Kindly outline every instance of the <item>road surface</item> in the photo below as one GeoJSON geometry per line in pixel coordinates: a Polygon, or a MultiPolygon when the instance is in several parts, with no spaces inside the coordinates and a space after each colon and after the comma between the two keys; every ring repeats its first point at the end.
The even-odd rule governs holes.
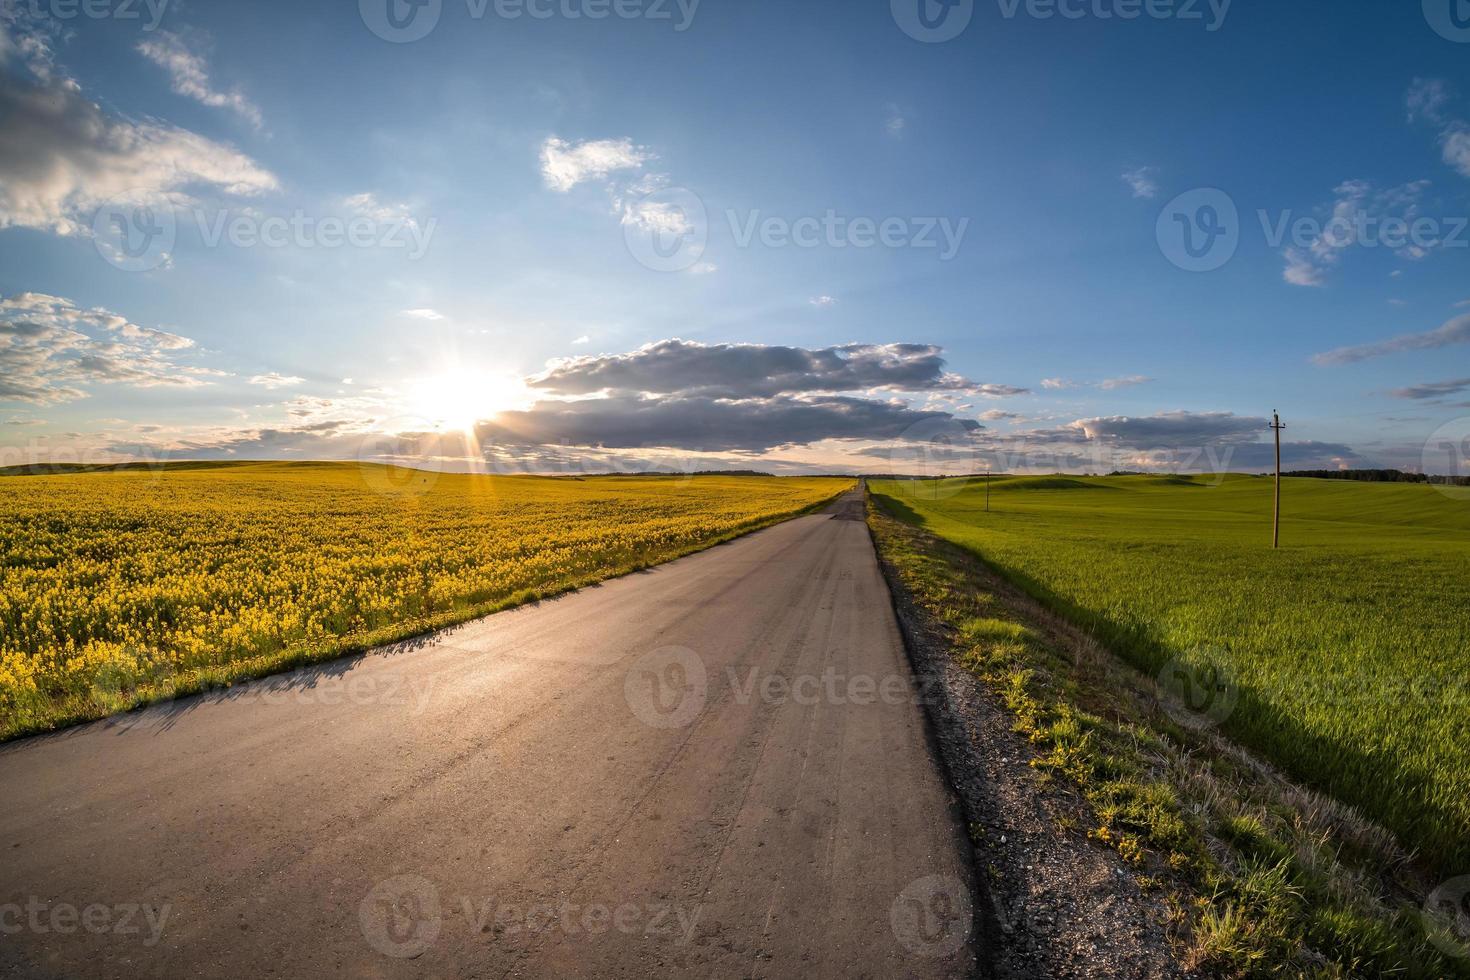
{"type": "Polygon", "coordinates": [[[972,972],[975,948],[967,851],[954,802],[928,749],[922,711],[856,494],[830,508],[644,573],[480,620],[434,637],[0,748],[0,970],[6,976],[352,977],[651,976],[959,976],[972,972]]]}

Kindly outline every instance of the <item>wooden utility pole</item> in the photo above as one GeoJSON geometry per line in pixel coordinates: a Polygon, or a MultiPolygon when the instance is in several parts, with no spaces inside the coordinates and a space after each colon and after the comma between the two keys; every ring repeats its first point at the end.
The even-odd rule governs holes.
{"type": "Polygon", "coordinates": [[[986,512],[990,513],[990,467],[987,465],[986,480],[986,512]]]}
{"type": "Polygon", "coordinates": [[[1286,426],[1281,422],[1277,411],[1273,409],[1273,420],[1270,426],[1274,431],[1275,439],[1276,470],[1275,481],[1275,499],[1273,529],[1273,549],[1279,549],[1280,527],[1281,475],[1281,432],[1286,426]]]}

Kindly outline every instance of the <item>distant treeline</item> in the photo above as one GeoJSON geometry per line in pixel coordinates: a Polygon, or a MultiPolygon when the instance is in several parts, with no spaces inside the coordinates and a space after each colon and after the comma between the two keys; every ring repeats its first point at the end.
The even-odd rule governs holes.
{"type": "Polygon", "coordinates": [[[657,477],[718,476],[729,477],[734,476],[764,477],[771,478],[772,474],[756,470],[746,469],[722,470],[705,470],[685,471],[674,469],[669,470],[625,471],[609,471],[605,473],[597,473],[583,474],[589,476],[628,477],[657,477]]]}
{"type": "Polygon", "coordinates": [[[1470,486],[1470,477],[1451,476],[1404,472],[1394,469],[1350,469],[1348,470],[1306,470],[1285,472],[1282,476],[1324,479],[1348,480],[1364,482],[1412,483],[1421,483],[1460,486],[1470,486]]]}

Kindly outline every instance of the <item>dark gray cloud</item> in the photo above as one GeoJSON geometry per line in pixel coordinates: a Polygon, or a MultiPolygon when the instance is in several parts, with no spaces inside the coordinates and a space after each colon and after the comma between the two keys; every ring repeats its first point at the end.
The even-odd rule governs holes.
{"type": "Polygon", "coordinates": [[[980,384],[946,371],[940,347],[919,344],[847,345],[816,349],[782,346],[735,344],[708,345],[671,338],[626,354],[589,356],[562,360],[527,383],[535,389],[557,395],[579,396],[600,392],[670,394],[730,399],[756,398],[810,392],[846,392],[879,389],[916,392],[957,391],[993,396],[1025,394],[1027,389],[1006,385],[980,384]]]}
{"type": "Polygon", "coordinates": [[[1072,427],[1085,433],[1088,439],[1102,441],[1129,448],[1148,449],[1157,447],[1202,446],[1226,443],[1248,443],[1256,440],[1267,427],[1269,421],[1264,418],[1239,416],[1225,412],[1198,413],[1179,411],[1144,417],[1120,416],[1082,419],[1072,423],[1072,427]]]}
{"type": "Polygon", "coordinates": [[[1408,399],[1421,400],[1434,399],[1454,395],[1466,390],[1470,390],[1470,377],[1454,380],[1421,384],[1393,390],[1391,394],[1396,397],[1408,399]]]}
{"type": "Polygon", "coordinates": [[[368,398],[348,400],[297,398],[286,405],[291,424],[218,433],[175,441],[171,450],[229,458],[279,457],[464,460],[476,458],[552,460],[559,454],[583,453],[599,461],[644,458],[661,453],[752,455],[834,441],[916,444],[932,440],[940,430],[959,442],[984,429],[980,422],[939,409],[912,407],[900,398],[863,397],[845,392],[852,388],[933,391],[973,391],[977,386],[944,371],[939,348],[926,345],[855,345],[816,351],[751,345],[704,346],[669,340],[626,355],[576,359],[556,364],[536,382],[544,397],[529,408],[499,412],[477,424],[471,440],[458,433],[425,431],[424,420],[394,419],[387,403],[368,398]]]}
{"type": "MultiPolygon", "coordinates": [[[[940,429],[938,438],[917,445],[896,443],[862,449],[856,455],[887,462],[893,472],[931,473],[941,465],[949,472],[979,472],[986,469],[1015,473],[1087,472],[1102,473],[1118,470],[1185,472],[1259,471],[1274,465],[1274,444],[1262,440],[1267,420],[1224,413],[1175,412],[1141,418],[1120,417],[1078,420],[1062,426],[1010,432],[972,431],[959,435],[940,429]]],[[[1283,462],[1293,468],[1329,468],[1366,465],[1365,457],[1348,445],[1313,441],[1283,443],[1283,462]]]]}
{"type": "Polygon", "coordinates": [[[1407,351],[1435,349],[1453,345],[1470,343],[1470,314],[1464,314],[1450,320],[1437,329],[1421,333],[1403,335],[1381,342],[1340,348],[1316,355],[1312,358],[1316,363],[1324,365],[1341,365],[1407,351]]]}
{"type": "Polygon", "coordinates": [[[977,421],[956,419],[947,413],[911,409],[902,403],[842,396],[775,397],[738,399],[678,395],[659,398],[623,396],[567,402],[541,402],[530,410],[500,413],[494,420],[480,423],[477,433],[482,444],[502,446],[525,445],[565,445],[623,449],[660,447],[700,452],[742,451],[757,452],[833,439],[910,440],[926,438],[924,424],[936,419],[949,420],[967,432],[982,428],[977,421]]]}
{"type": "MultiPolygon", "coordinates": [[[[999,472],[1020,473],[1148,471],[1167,472],[1262,472],[1274,466],[1274,446],[1220,424],[1224,439],[1202,444],[1140,440],[1136,448],[1114,439],[1090,438],[1078,424],[1012,433],[993,433],[970,421],[863,399],[833,397],[812,402],[791,398],[742,402],[675,399],[636,404],[637,399],[619,400],[616,408],[601,402],[576,402],[511,414],[494,424],[482,424],[474,440],[456,432],[383,432],[360,419],[324,418],[294,426],[271,427],[161,443],[115,443],[108,451],[141,458],[238,459],[278,458],[357,459],[366,462],[400,462],[449,469],[477,468],[500,473],[537,472],[577,473],[662,470],[673,472],[741,467],[792,473],[832,467],[764,456],[767,451],[821,439],[852,439],[835,457],[851,460],[836,468],[914,474],[999,472]]],[[[1283,442],[1283,464],[1292,470],[1401,464],[1380,452],[1370,457],[1346,444],[1314,441],[1283,442]]]]}
{"type": "MultiPolygon", "coordinates": [[[[889,471],[916,474],[934,473],[937,465],[947,466],[949,472],[977,473],[987,469],[997,472],[1028,474],[1067,472],[1105,473],[1120,470],[1197,473],[1266,471],[1274,467],[1274,445],[1267,443],[1230,444],[1141,450],[1095,442],[1056,442],[1034,439],[1009,438],[996,441],[977,439],[968,445],[951,442],[915,446],[899,444],[876,446],[857,451],[854,455],[887,462],[889,471]]],[[[1311,441],[1282,443],[1283,466],[1289,469],[1328,469],[1374,465],[1362,454],[1345,444],[1311,441]]]]}

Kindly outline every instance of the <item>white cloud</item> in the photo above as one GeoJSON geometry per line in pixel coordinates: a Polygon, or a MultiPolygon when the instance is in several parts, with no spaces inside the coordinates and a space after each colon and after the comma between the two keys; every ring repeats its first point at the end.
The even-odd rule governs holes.
{"type": "Polygon", "coordinates": [[[1141,385],[1150,383],[1155,379],[1140,374],[1116,378],[1106,379],[1098,383],[1097,387],[1106,390],[1113,390],[1141,385]]]}
{"type": "Polygon", "coordinates": [[[422,230],[421,247],[426,247],[437,224],[437,218],[429,216],[422,225],[408,204],[397,201],[381,201],[371,191],[344,197],[341,201],[342,206],[356,216],[365,217],[390,230],[396,228],[407,229],[418,239],[422,230]]]}
{"type": "Polygon", "coordinates": [[[1309,254],[1294,248],[1287,248],[1284,254],[1286,265],[1282,275],[1285,281],[1293,285],[1307,287],[1319,287],[1327,285],[1325,271],[1315,264],[1309,254]]]}
{"type": "Polygon", "coordinates": [[[820,295],[809,300],[810,304],[819,308],[828,308],[837,304],[837,299],[829,295],[820,295]]]}
{"type": "Polygon", "coordinates": [[[1422,119],[1435,123],[1443,123],[1443,109],[1449,98],[1448,86],[1443,80],[1415,78],[1406,95],[1407,120],[1412,123],[1422,119]]]}
{"type": "Polygon", "coordinates": [[[1442,134],[1441,139],[1444,162],[1463,176],[1470,177],[1470,127],[1463,123],[1456,123],[1442,134]]]}
{"type": "Polygon", "coordinates": [[[548,187],[559,192],[567,192],[580,183],[591,180],[601,180],[618,171],[639,169],[654,156],[650,152],[634,145],[630,139],[594,140],[574,143],[552,136],[542,145],[541,156],[542,175],[548,187]]]}
{"type": "Polygon", "coordinates": [[[571,341],[572,345],[585,345],[591,342],[591,337],[587,335],[583,335],[571,341]]]}
{"type": "Polygon", "coordinates": [[[1317,364],[1330,365],[1347,364],[1407,351],[1440,349],[1449,346],[1470,343],[1470,313],[1453,318],[1434,330],[1420,333],[1403,335],[1380,342],[1341,348],[1313,356],[1317,364]]]}
{"type": "Polygon", "coordinates": [[[263,387],[272,390],[299,385],[305,382],[304,378],[296,376],[285,376],[273,371],[265,374],[253,376],[249,380],[249,384],[263,387]]]}
{"type": "Polygon", "coordinates": [[[154,122],[136,122],[109,115],[83,95],[76,81],[48,74],[27,80],[10,73],[0,73],[0,118],[5,119],[6,139],[0,142],[0,227],[21,226],[66,235],[84,234],[98,205],[125,193],[134,202],[170,205],[187,201],[187,190],[205,185],[233,195],[251,195],[278,188],[275,176],[235,149],[182,129],[154,122]]]}
{"type": "Polygon", "coordinates": [[[1422,119],[1441,128],[1440,143],[1444,162],[1463,176],[1470,177],[1470,125],[1462,120],[1449,119],[1443,110],[1451,98],[1448,86],[1443,80],[1415,78],[1406,96],[1409,120],[1413,122],[1422,119]]]}
{"type": "MultiPolygon", "coordinates": [[[[1329,272],[1340,263],[1347,250],[1362,243],[1360,236],[1365,228],[1381,227],[1384,221],[1391,218],[1410,225],[1421,215],[1420,199],[1431,183],[1425,179],[1377,191],[1367,180],[1346,180],[1334,189],[1335,199],[1323,212],[1322,233],[1305,247],[1288,246],[1283,251],[1283,279],[1289,284],[1305,287],[1321,287],[1327,284],[1329,272]]],[[[1405,260],[1418,260],[1428,256],[1428,249],[1410,244],[1394,253],[1405,260]]]]}
{"type": "Polygon", "coordinates": [[[884,126],[886,134],[895,139],[900,138],[904,135],[907,125],[907,120],[901,109],[895,104],[890,103],[887,107],[886,118],[884,126]]]}
{"type": "Polygon", "coordinates": [[[431,308],[404,309],[400,314],[405,317],[429,321],[441,321],[447,319],[444,315],[436,310],[431,308]]]}
{"type": "Polygon", "coordinates": [[[203,378],[221,376],[223,372],[179,363],[177,354],[195,346],[191,339],[160,329],[139,326],[120,315],[104,309],[83,309],[64,298],[37,293],[25,293],[0,300],[0,403],[54,404],[87,397],[86,384],[125,384],[141,388],[166,387],[196,387],[209,383],[203,378]]]}
{"type": "Polygon", "coordinates": [[[717,272],[719,267],[716,264],[708,262],[698,262],[688,270],[690,274],[699,275],[705,275],[717,272]]]}
{"type": "Polygon", "coordinates": [[[1121,179],[1129,186],[1135,198],[1152,199],[1157,195],[1159,188],[1157,181],[1159,171],[1157,167],[1146,166],[1126,171],[1121,175],[1121,179]]]}
{"type": "MultiPolygon", "coordinates": [[[[667,174],[643,172],[644,165],[657,158],[651,150],[635,145],[630,139],[592,140],[575,143],[552,136],[543,145],[541,156],[542,175],[547,187],[564,194],[580,184],[590,182],[600,184],[608,195],[612,212],[624,227],[662,239],[677,239],[699,233],[694,214],[681,203],[687,192],[664,195],[657,193],[669,189],[673,181],[667,174]]],[[[693,275],[709,274],[718,268],[712,263],[698,262],[686,271],[693,275]]]]}
{"type": "Polygon", "coordinates": [[[1142,375],[1131,375],[1106,379],[1096,382],[1080,382],[1070,379],[1057,377],[1045,379],[1041,383],[1043,388],[1049,390],[1068,390],[1089,387],[1105,390],[1113,390],[1151,383],[1155,379],[1142,375]]]}
{"type": "Polygon", "coordinates": [[[26,10],[28,5],[13,3],[0,3],[0,65],[17,62],[38,78],[46,79],[51,77],[54,67],[49,36],[60,32],[56,20],[37,16],[42,12],[26,10]]]}
{"type": "Polygon", "coordinates": [[[686,210],[674,202],[653,200],[645,198],[626,202],[623,207],[622,224],[663,236],[677,237],[694,233],[695,229],[686,210]]]}
{"type": "Polygon", "coordinates": [[[138,43],[137,50],[147,58],[170,73],[172,88],[175,93],[195,100],[207,106],[225,108],[236,113],[259,129],[262,124],[261,114],[256,106],[239,91],[221,92],[211,86],[208,69],[203,56],[190,50],[182,38],[172,32],[158,31],[138,43]]]}

